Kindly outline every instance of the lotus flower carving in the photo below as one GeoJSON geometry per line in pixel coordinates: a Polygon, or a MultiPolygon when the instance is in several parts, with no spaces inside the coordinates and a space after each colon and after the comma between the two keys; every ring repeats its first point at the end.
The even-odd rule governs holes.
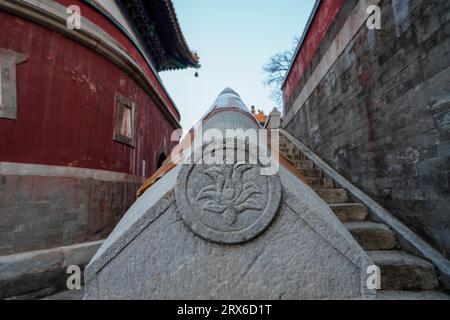
{"type": "Polygon", "coordinates": [[[244,177],[244,173],[252,169],[253,166],[246,164],[236,164],[232,166],[209,167],[201,173],[207,175],[212,183],[202,188],[198,193],[195,199],[197,201],[204,201],[202,208],[203,210],[214,214],[221,215],[226,224],[231,227],[237,222],[238,215],[247,210],[262,210],[262,204],[258,199],[257,195],[263,193],[258,185],[252,181],[245,181],[244,177]]]}

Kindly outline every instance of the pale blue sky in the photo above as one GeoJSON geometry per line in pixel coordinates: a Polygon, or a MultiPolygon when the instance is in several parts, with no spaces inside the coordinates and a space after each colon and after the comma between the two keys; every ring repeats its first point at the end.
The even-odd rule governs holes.
{"type": "Polygon", "coordinates": [[[195,69],[173,71],[160,73],[163,82],[181,113],[181,121],[184,131],[188,130],[207,110],[221,91],[228,86],[234,89],[248,106],[254,105],[267,113],[271,111],[275,105],[270,99],[270,89],[263,85],[264,75],[262,67],[273,54],[291,47],[295,36],[300,38],[314,4],[315,0],[173,0],[182,30],[191,49],[198,52],[202,66],[198,71],[200,77],[194,78],[195,69]]]}

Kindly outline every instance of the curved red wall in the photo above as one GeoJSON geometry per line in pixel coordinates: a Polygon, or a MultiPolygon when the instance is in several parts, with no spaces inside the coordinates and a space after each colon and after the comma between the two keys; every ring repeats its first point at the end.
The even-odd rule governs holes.
{"type": "Polygon", "coordinates": [[[17,97],[18,113],[17,120],[0,119],[0,161],[68,166],[116,171],[141,175],[142,160],[146,160],[147,166],[146,170],[147,176],[155,169],[155,162],[163,148],[165,139],[170,150],[170,135],[174,128],[166,119],[147,93],[142,90],[130,77],[104,57],[77,43],[57,33],[33,23],[0,11],[0,29],[10,31],[0,33],[0,47],[26,55],[28,58],[26,62],[17,66],[17,97]],[[115,114],[115,103],[114,99],[116,92],[136,103],[136,149],[113,141],[115,114]]]}
{"type": "Polygon", "coordinates": [[[57,2],[67,7],[72,5],[76,5],[80,7],[80,12],[82,16],[101,28],[119,43],[124,50],[135,60],[144,71],[156,90],[172,112],[179,122],[180,118],[180,114],[173,104],[166,92],[159,82],[153,71],[140,52],[129,38],[118,27],[102,14],[81,0],[57,0],[57,2]]]}

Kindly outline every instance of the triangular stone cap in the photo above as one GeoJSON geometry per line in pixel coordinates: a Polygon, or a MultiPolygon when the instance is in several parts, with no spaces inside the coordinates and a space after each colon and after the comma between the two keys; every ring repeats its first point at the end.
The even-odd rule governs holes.
{"type": "Polygon", "coordinates": [[[179,208],[175,194],[179,174],[183,169],[183,165],[178,165],[142,195],[129,210],[99,250],[86,269],[86,299],[310,299],[373,298],[375,293],[366,289],[367,267],[373,263],[321,198],[284,167],[280,166],[279,179],[282,187],[280,205],[272,222],[261,234],[249,241],[233,245],[219,244],[206,240],[193,232],[183,219],[183,208],[179,208]]]}
{"type": "MultiPolygon", "coordinates": [[[[372,263],[365,252],[353,238],[324,201],[302,181],[283,159],[274,159],[270,166],[263,166],[260,159],[252,164],[233,160],[230,164],[204,165],[205,155],[220,154],[234,138],[221,139],[214,142],[204,142],[200,130],[193,142],[192,164],[178,164],[147,190],[132,206],[86,268],[86,299],[323,299],[366,298],[373,297],[375,293],[366,289],[367,269],[372,263]],[[277,170],[266,176],[267,169],[278,163],[277,170]]],[[[214,104],[222,110],[210,112],[202,122],[204,130],[211,128],[220,133],[229,129],[261,130],[253,116],[241,108],[243,103],[236,93],[226,90],[214,104]]],[[[235,144],[235,151],[245,151],[248,159],[255,159],[251,142],[241,138],[244,144],[235,144]]],[[[260,140],[256,149],[266,150],[265,143],[260,140]]],[[[271,132],[271,140],[276,134],[276,130],[271,132]]]]}

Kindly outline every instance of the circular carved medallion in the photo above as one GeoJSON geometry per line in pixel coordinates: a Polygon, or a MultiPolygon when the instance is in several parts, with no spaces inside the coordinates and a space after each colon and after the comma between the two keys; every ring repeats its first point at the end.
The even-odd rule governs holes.
{"type": "Polygon", "coordinates": [[[233,244],[249,241],[265,230],[271,223],[279,207],[281,196],[281,186],[278,175],[266,176],[260,174],[262,165],[236,164],[209,165],[203,164],[183,165],[179,173],[175,193],[178,208],[185,223],[194,233],[206,240],[218,243],[233,244]]]}

